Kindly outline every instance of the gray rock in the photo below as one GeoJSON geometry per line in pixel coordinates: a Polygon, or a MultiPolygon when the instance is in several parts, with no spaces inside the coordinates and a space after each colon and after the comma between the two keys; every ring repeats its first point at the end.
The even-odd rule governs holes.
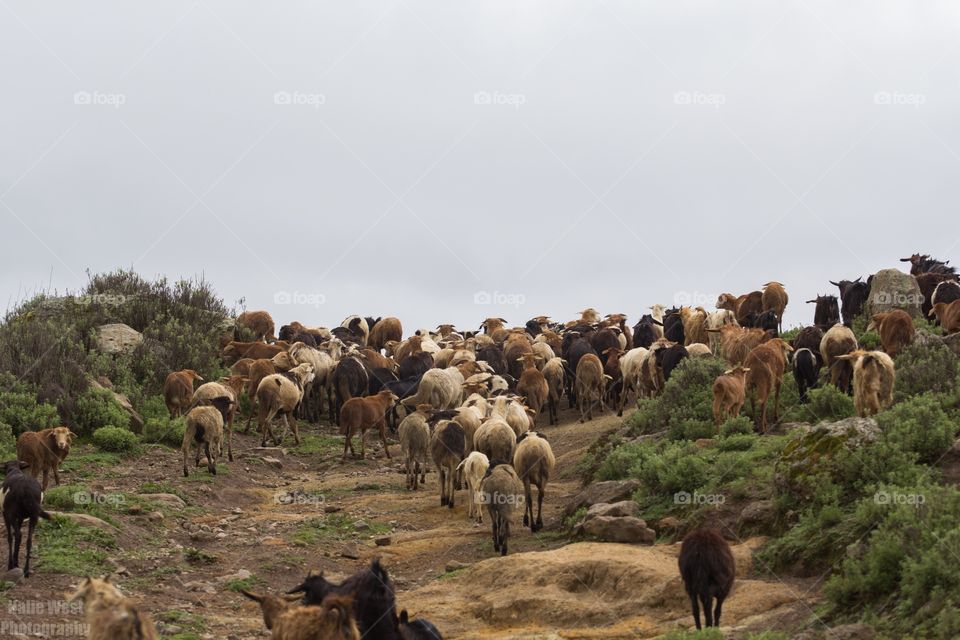
{"type": "Polygon", "coordinates": [[[359,552],[356,544],[352,542],[345,544],[341,551],[340,555],[345,558],[352,559],[359,559],[359,552]]]}
{"type": "Polygon", "coordinates": [[[50,515],[69,520],[81,525],[88,526],[107,531],[116,531],[117,528],[103,520],[87,514],[49,511],[50,515]]]}
{"type": "Polygon", "coordinates": [[[354,529],[359,532],[364,532],[370,530],[370,525],[363,520],[358,520],[353,523],[354,529]]]}
{"type": "Polygon", "coordinates": [[[392,538],[389,536],[383,536],[374,539],[375,545],[378,546],[389,546],[392,542],[392,538]]]}
{"type": "Polygon", "coordinates": [[[638,518],[630,516],[624,517],[598,516],[582,522],[582,532],[594,536],[601,540],[611,542],[653,544],[656,537],[655,532],[647,527],[645,522],[638,518]]]}
{"type": "Polygon", "coordinates": [[[753,524],[759,524],[771,522],[774,518],[776,514],[776,508],[773,500],[760,500],[749,503],[743,510],[740,515],[740,519],[742,523],[753,524]]]}
{"type": "Polygon", "coordinates": [[[279,469],[283,467],[282,461],[277,458],[268,456],[261,457],[261,459],[264,463],[275,468],[279,469]]]}
{"type": "Polygon", "coordinates": [[[902,309],[914,316],[921,315],[922,294],[914,277],[897,269],[885,269],[874,274],[871,284],[870,292],[864,307],[864,313],[868,318],[874,314],[885,312],[895,309],[902,309]]]}
{"type": "Polygon", "coordinates": [[[98,326],[97,331],[96,347],[100,352],[111,354],[131,353],[143,340],[143,335],[126,324],[115,323],[98,326]]]}
{"type": "Polygon", "coordinates": [[[640,487],[640,482],[634,478],[629,480],[609,481],[593,483],[585,488],[567,504],[564,512],[565,516],[571,515],[581,508],[600,503],[614,503],[626,500],[640,487]]]}
{"type": "Polygon", "coordinates": [[[159,511],[155,511],[148,514],[147,515],[148,520],[152,522],[158,522],[162,521],[165,517],[163,513],[159,511]]]}
{"type": "Polygon", "coordinates": [[[584,519],[587,520],[600,516],[618,517],[631,516],[635,517],[639,515],[639,505],[635,502],[631,500],[624,500],[613,504],[607,503],[597,503],[590,507],[584,519]]]}
{"type": "Polygon", "coordinates": [[[21,583],[24,579],[23,570],[18,567],[4,572],[5,573],[0,574],[0,583],[8,582],[16,585],[21,583]]]}
{"type": "Polygon", "coordinates": [[[216,582],[225,583],[234,581],[245,580],[251,577],[252,573],[248,570],[244,569],[240,569],[235,573],[222,576],[216,578],[216,582]]]}

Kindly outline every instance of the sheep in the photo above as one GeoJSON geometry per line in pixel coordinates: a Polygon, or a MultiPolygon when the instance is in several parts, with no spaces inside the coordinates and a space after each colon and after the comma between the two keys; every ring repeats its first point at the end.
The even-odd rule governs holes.
{"type": "Polygon", "coordinates": [[[493,399],[489,404],[489,416],[501,418],[506,421],[518,437],[529,429],[529,419],[523,404],[517,398],[501,395],[493,399]]]}
{"type": "Polygon", "coordinates": [[[397,621],[394,586],[386,571],[380,564],[380,559],[376,558],[371,563],[370,567],[359,571],[338,585],[327,581],[322,574],[309,576],[299,585],[286,593],[303,593],[302,604],[307,606],[312,605],[320,605],[329,595],[350,596],[353,600],[353,612],[359,632],[365,640],[392,640],[396,638],[397,621]]]}
{"type": "Polygon", "coordinates": [[[179,417],[189,406],[192,400],[194,391],[193,386],[194,381],[203,381],[203,378],[192,369],[186,369],[171,373],[166,377],[163,387],[163,392],[165,403],[171,418],[179,417]]]}
{"type": "Polygon", "coordinates": [[[566,364],[565,384],[569,408],[573,408],[577,401],[576,384],[576,373],[580,359],[590,353],[599,360],[599,356],[588,340],[583,337],[576,331],[570,331],[564,335],[561,347],[561,355],[566,364]]]}
{"type": "Polygon", "coordinates": [[[232,447],[232,441],[233,423],[239,403],[240,393],[246,381],[243,377],[234,375],[222,379],[218,382],[211,382],[203,384],[196,390],[191,407],[210,405],[215,398],[226,398],[230,400],[231,404],[225,417],[226,423],[228,454],[228,460],[233,462],[232,447]]]}
{"type": "Polygon", "coordinates": [[[407,489],[416,490],[418,486],[418,478],[421,485],[424,481],[427,470],[429,445],[431,436],[427,421],[432,409],[429,404],[421,404],[416,407],[416,411],[406,416],[401,422],[398,429],[398,434],[402,452],[405,462],[407,489]]]}
{"type": "Polygon", "coordinates": [[[536,432],[531,431],[526,433],[518,439],[513,459],[513,466],[524,485],[525,499],[525,512],[523,518],[524,527],[529,524],[532,532],[536,532],[543,528],[542,507],[546,486],[554,469],[556,461],[550,445],[546,438],[536,432]],[[538,495],[537,516],[534,522],[531,483],[537,485],[538,495]]]}
{"type": "Polygon", "coordinates": [[[345,434],[343,460],[347,459],[348,449],[350,454],[355,456],[352,440],[353,433],[359,432],[361,451],[360,459],[364,459],[365,455],[364,436],[367,430],[374,427],[378,429],[387,459],[391,458],[386,438],[386,424],[385,419],[392,406],[399,398],[390,389],[383,389],[377,395],[360,398],[352,398],[345,402],[340,412],[340,424],[341,432],[345,434]]]}
{"type": "Polygon", "coordinates": [[[474,450],[474,438],[477,430],[484,420],[486,413],[479,406],[461,406],[457,411],[457,415],[451,419],[463,428],[465,437],[465,451],[468,452],[474,450]]]}
{"type": "Polygon", "coordinates": [[[331,387],[332,375],[337,363],[339,355],[339,341],[327,348],[333,350],[336,355],[331,354],[329,350],[315,349],[301,342],[297,342],[291,345],[289,353],[295,364],[310,363],[314,368],[314,378],[305,390],[305,395],[302,405],[304,418],[314,422],[319,421],[323,410],[324,393],[326,392],[328,407],[332,404],[329,392],[331,387]]]}
{"type": "Polygon", "coordinates": [[[399,365],[398,375],[400,379],[406,379],[416,377],[421,375],[435,366],[435,362],[433,358],[429,353],[423,352],[408,355],[399,365]]]}
{"type": "Polygon", "coordinates": [[[656,340],[664,337],[664,324],[666,308],[665,305],[659,304],[655,304],[650,307],[651,314],[649,314],[652,320],[654,321],[652,330],[656,334],[654,340],[656,340]]]}
{"type": "Polygon", "coordinates": [[[549,392],[549,386],[544,375],[537,368],[537,363],[541,358],[530,352],[519,359],[524,368],[517,383],[517,392],[526,398],[526,404],[535,412],[535,416],[539,414],[548,400],[549,392]]]}
{"type": "Polygon", "coordinates": [[[480,494],[480,484],[489,466],[489,458],[479,451],[473,451],[457,466],[457,471],[465,480],[470,495],[468,514],[469,519],[476,518],[477,523],[482,524],[482,514],[480,494]]]}
{"type": "Polygon", "coordinates": [[[465,438],[463,428],[458,424],[449,420],[445,420],[437,424],[431,437],[430,444],[431,456],[438,471],[440,488],[440,504],[453,510],[455,499],[455,482],[456,470],[465,453],[465,438]]]}
{"type": "Polygon", "coordinates": [[[464,381],[462,374],[455,368],[431,369],[424,373],[416,393],[401,400],[404,405],[410,407],[426,403],[430,404],[436,409],[441,410],[455,408],[462,400],[462,385],[464,381]]]}
{"type": "Polygon", "coordinates": [[[749,370],[747,374],[746,383],[747,389],[753,391],[750,398],[751,406],[751,414],[758,425],[761,434],[766,433],[767,423],[766,409],[771,387],[775,393],[773,420],[779,420],[779,398],[783,375],[786,368],[786,356],[794,350],[788,343],[779,338],[774,338],[753,349],[744,362],[745,368],[749,370]],[[760,414],[758,419],[755,409],[755,403],[760,404],[760,414]]]}
{"type": "Polygon", "coordinates": [[[293,604],[278,596],[253,593],[241,588],[242,595],[260,604],[265,627],[272,632],[270,637],[275,640],[360,640],[361,636],[353,616],[353,599],[349,596],[333,594],[326,597],[319,605],[307,606],[293,604]]]}
{"type": "Polygon", "coordinates": [[[261,434],[261,446],[266,446],[267,434],[273,439],[275,445],[279,446],[288,429],[292,429],[296,444],[300,444],[299,431],[297,421],[293,413],[303,396],[304,387],[314,378],[312,365],[305,363],[296,366],[286,374],[274,374],[264,377],[257,388],[256,395],[258,407],[258,428],[261,434]],[[284,431],[278,438],[274,433],[271,422],[278,413],[282,417],[284,424],[284,431]]]}
{"type": "Polygon", "coordinates": [[[483,423],[474,435],[474,445],[476,450],[486,455],[489,460],[512,460],[517,437],[513,429],[503,420],[499,418],[490,418],[483,423]]]}
{"type": "Polygon", "coordinates": [[[401,321],[395,317],[388,317],[377,320],[370,329],[368,341],[368,346],[374,350],[379,352],[385,345],[389,341],[401,341],[403,332],[401,321]]]}
{"type": "Polygon", "coordinates": [[[11,570],[19,566],[19,556],[22,538],[22,526],[25,519],[28,523],[28,528],[25,560],[23,574],[26,578],[30,576],[30,559],[34,532],[40,517],[50,521],[51,517],[42,507],[42,490],[38,481],[33,477],[22,472],[29,467],[29,462],[12,460],[4,463],[5,477],[0,490],[0,506],[2,510],[8,545],[8,556],[7,571],[11,570]]]}
{"type": "Polygon", "coordinates": [[[553,357],[545,363],[541,372],[547,383],[548,390],[547,403],[549,414],[549,425],[559,424],[558,413],[560,398],[563,392],[564,374],[564,360],[559,357],[553,357]]]}
{"type": "Polygon", "coordinates": [[[763,286],[761,299],[763,312],[774,311],[776,315],[778,332],[782,332],[782,323],[784,310],[788,303],[788,296],[782,284],[776,281],[772,281],[767,283],[763,286]]]}
{"type": "Polygon", "coordinates": [[[187,461],[191,447],[196,447],[196,467],[199,463],[202,448],[207,458],[208,471],[213,475],[217,475],[216,462],[222,446],[223,428],[234,403],[229,397],[217,397],[210,400],[210,406],[198,406],[191,409],[186,416],[186,425],[182,445],[183,470],[184,478],[189,476],[187,461]]]}
{"type": "Polygon", "coordinates": [[[424,619],[410,620],[406,609],[400,611],[398,629],[401,640],[443,640],[441,633],[430,621],[424,619]]]}
{"type": "Polygon", "coordinates": [[[89,628],[87,638],[91,640],[155,640],[159,637],[151,617],[127,600],[110,581],[108,576],[101,579],[87,577],[72,594],[67,597],[68,602],[83,600],[86,617],[86,623],[89,628]]]}
{"type": "Polygon", "coordinates": [[[707,627],[715,626],[719,627],[722,605],[732,588],[736,572],[735,560],[729,545],[717,531],[706,529],[700,529],[687,534],[682,543],[678,561],[679,569],[686,592],[690,600],[693,615],[697,630],[701,630],[700,605],[704,608],[705,623],[707,627]],[[716,598],[716,608],[711,611],[711,605],[716,598]]]}
{"type": "Polygon", "coordinates": [[[830,373],[830,382],[848,394],[851,388],[853,370],[850,362],[846,360],[838,360],[838,356],[850,353],[858,349],[858,342],[852,330],[842,324],[836,324],[823,335],[819,349],[823,363],[830,373]]]}
{"type": "Polygon", "coordinates": [[[351,315],[344,319],[340,327],[347,330],[356,337],[356,340],[360,346],[366,346],[369,338],[370,330],[366,319],[358,315],[351,315]]]}
{"type": "Polygon", "coordinates": [[[626,351],[628,346],[633,347],[633,337],[631,329],[627,324],[627,315],[621,313],[607,314],[600,326],[611,326],[617,328],[619,332],[620,349],[626,351]]]}
{"type": "Polygon", "coordinates": [[[866,351],[858,349],[852,353],[838,356],[838,359],[853,362],[853,372],[854,404],[859,417],[869,417],[878,413],[892,405],[895,379],[895,367],[892,358],[887,354],[881,351],[866,351]]]}
{"type": "Polygon", "coordinates": [[[726,419],[737,417],[745,401],[745,381],[750,369],[737,364],[734,368],[726,371],[715,379],[712,387],[713,397],[712,412],[718,435],[720,426],[726,419]]]}
{"type": "Polygon", "coordinates": [[[807,391],[817,385],[821,363],[820,359],[815,352],[808,348],[795,349],[793,356],[793,373],[798,389],[800,402],[805,404],[808,400],[807,391]]]}
{"type": "Polygon", "coordinates": [[[576,368],[575,381],[576,394],[581,423],[593,418],[593,406],[599,402],[601,412],[605,411],[604,402],[604,395],[607,377],[603,372],[603,368],[599,358],[594,353],[589,353],[582,356],[576,368]]]}
{"type": "Polygon", "coordinates": [[[520,330],[518,332],[509,334],[503,346],[504,356],[507,362],[508,368],[508,373],[513,377],[518,379],[522,373],[523,369],[523,357],[527,354],[533,354],[533,348],[531,342],[525,333],[520,330]]]}
{"type": "Polygon", "coordinates": [[[256,361],[251,358],[241,358],[234,363],[230,368],[231,375],[237,375],[245,377],[249,375],[249,371],[251,364],[256,361]]]}
{"type": "Polygon", "coordinates": [[[713,351],[709,345],[701,343],[693,343],[685,347],[689,357],[709,357],[713,356],[713,351]]]}
{"type": "Polygon", "coordinates": [[[267,311],[260,310],[258,311],[246,311],[240,314],[236,320],[236,326],[240,329],[246,329],[253,333],[254,340],[267,342],[267,338],[273,339],[274,330],[274,321],[267,311]]]}
{"type": "Polygon", "coordinates": [[[911,317],[907,312],[900,309],[894,309],[888,312],[874,314],[866,330],[876,330],[879,334],[883,350],[889,355],[893,357],[912,342],[915,332],[914,324],[911,317]]]}
{"type": "Polygon", "coordinates": [[[948,304],[941,302],[934,304],[930,312],[930,317],[935,315],[944,332],[947,335],[960,332],[960,300],[956,300],[948,304]]]}
{"type": "Polygon", "coordinates": [[[594,350],[602,359],[605,353],[609,349],[620,349],[620,342],[618,330],[607,328],[592,332],[587,336],[590,343],[594,350]]]}
{"type": "Polygon", "coordinates": [[[552,358],[556,357],[556,354],[551,346],[544,340],[542,336],[539,336],[532,344],[533,353],[539,357],[539,363],[538,368],[542,371],[543,366],[552,358]]]}
{"type": "Polygon", "coordinates": [[[523,487],[515,470],[509,463],[498,459],[492,459],[489,468],[480,485],[481,500],[485,506],[492,526],[493,542],[494,550],[505,556],[508,552],[508,543],[511,522],[514,518],[518,507],[523,498],[523,487]]]}
{"type": "Polygon", "coordinates": [[[72,440],[76,435],[67,427],[62,426],[42,430],[37,432],[29,431],[22,433],[18,438],[16,444],[16,451],[17,459],[29,463],[29,474],[39,480],[42,473],[42,489],[46,490],[48,486],[49,474],[52,470],[56,486],[60,484],[58,469],[60,465],[69,453],[72,440]]]}
{"type": "Polygon", "coordinates": [[[369,374],[364,366],[356,356],[346,356],[339,361],[333,371],[331,379],[331,385],[333,389],[334,401],[330,406],[330,421],[336,424],[340,422],[340,412],[343,404],[353,397],[359,397],[365,394],[369,386],[369,374]]]}
{"type": "Polygon", "coordinates": [[[684,345],[689,345],[695,343],[703,343],[708,341],[707,326],[707,312],[701,307],[692,308],[690,307],[681,307],[679,311],[684,333],[684,345]]]}
{"type": "Polygon", "coordinates": [[[622,384],[619,406],[617,415],[622,417],[624,407],[630,391],[633,391],[639,397],[641,386],[641,369],[644,359],[649,352],[649,349],[642,347],[635,347],[621,356],[619,362],[622,384]]]}
{"type": "Polygon", "coordinates": [[[606,388],[606,399],[610,404],[611,407],[618,405],[623,386],[622,374],[619,362],[621,357],[626,351],[615,347],[610,347],[605,350],[602,355],[602,362],[605,376],[609,377],[610,381],[606,388]]]}

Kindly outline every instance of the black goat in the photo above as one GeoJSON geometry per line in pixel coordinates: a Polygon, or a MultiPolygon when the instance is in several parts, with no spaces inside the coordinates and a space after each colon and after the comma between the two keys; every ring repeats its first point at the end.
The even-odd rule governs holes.
{"type": "Polygon", "coordinates": [[[30,577],[30,559],[32,548],[32,540],[39,518],[51,519],[50,515],[42,508],[42,491],[40,483],[33,477],[22,471],[30,466],[27,462],[12,460],[5,463],[5,478],[0,491],[0,499],[7,538],[9,555],[7,569],[11,570],[19,566],[19,556],[22,538],[22,527],[24,520],[28,520],[28,529],[23,576],[30,577]]]}
{"type": "Polygon", "coordinates": [[[793,374],[798,387],[800,402],[805,403],[808,401],[807,394],[808,389],[815,387],[817,383],[821,366],[821,362],[817,354],[808,348],[802,348],[797,350],[793,354],[793,374]]]}
{"type": "Polygon", "coordinates": [[[436,626],[424,619],[410,620],[407,612],[405,609],[400,612],[399,621],[399,631],[400,635],[403,640],[444,640],[436,626]]]}
{"type": "Polygon", "coordinates": [[[735,578],[735,561],[729,545],[720,534],[713,530],[703,529],[693,531],[684,538],[679,555],[678,564],[685,588],[691,603],[692,612],[697,629],[701,630],[700,603],[704,609],[706,627],[719,626],[723,602],[730,592],[735,578]],[[717,607],[712,611],[711,606],[715,597],[717,607]]]}
{"type": "Polygon", "coordinates": [[[843,324],[848,327],[852,326],[853,320],[863,312],[863,307],[869,297],[870,285],[873,276],[870,276],[866,282],[862,282],[860,277],[853,281],[843,280],[839,282],[829,281],[833,285],[838,287],[841,301],[841,312],[843,324]]]}

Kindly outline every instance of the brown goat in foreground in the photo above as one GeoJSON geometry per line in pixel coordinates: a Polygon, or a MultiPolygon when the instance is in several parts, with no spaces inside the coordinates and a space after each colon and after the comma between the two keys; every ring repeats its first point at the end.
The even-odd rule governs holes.
{"type": "Polygon", "coordinates": [[[304,606],[275,595],[261,595],[241,589],[244,596],[260,604],[265,627],[272,632],[270,637],[275,640],[360,640],[360,634],[352,613],[353,600],[349,595],[332,594],[325,597],[320,605],[304,606]]]}
{"type": "Polygon", "coordinates": [[[895,367],[892,358],[882,351],[870,351],[858,350],[848,354],[838,357],[842,360],[849,360],[853,365],[853,378],[854,402],[858,415],[862,417],[868,417],[874,415],[887,408],[892,404],[895,379],[895,367]]]}
{"type": "Polygon", "coordinates": [[[342,432],[346,435],[344,448],[343,459],[347,458],[348,450],[351,455],[355,455],[352,441],[352,437],[355,432],[359,433],[361,450],[360,459],[365,457],[364,435],[367,430],[374,427],[378,428],[386,457],[391,458],[386,438],[386,424],[385,419],[393,404],[400,399],[388,389],[384,389],[374,396],[352,398],[346,401],[341,408],[339,424],[342,432]]]}
{"type": "Polygon", "coordinates": [[[17,459],[29,463],[29,473],[35,478],[39,479],[42,473],[42,489],[47,490],[49,474],[52,470],[56,486],[60,484],[58,470],[59,466],[69,453],[72,440],[76,435],[68,427],[54,427],[35,432],[31,431],[22,433],[18,438],[16,444],[17,459]]]}
{"type": "Polygon", "coordinates": [[[678,560],[679,570],[687,593],[690,600],[692,612],[697,630],[701,630],[700,605],[703,605],[706,627],[719,626],[723,602],[729,594],[734,582],[736,570],[735,560],[729,545],[717,531],[705,529],[690,532],[683,540],[678,560]],[[712,610],[711,605],[716,598],[716,608],[712,610]]]}
{"type": "MultiPolygon", "coordinates": [[[[550,389],[546,379],[537,366],[538,361],[542,361],[541,357],[531,353],[526,353],[517,360],[522,363],[523,369],[517,384],[517,392],[526,398],[526,403],[535,413],[537,417],[548,402],[550,389]]],[[[535,416],[534,425],[536,420],[535,416]]]]}
{"type": "Polygon", "coordinates": [[[774,338],[754,348],[747,357],[744,364],[748,372],[746,376],[746,388],[753,391],[750,398],[751,406],[751,413],[758,427],[761,434],[766,432],[767,426],[767,404],[771,389],[775,392],[773,420],[779,420],[779,398],[783,377],[786,367],[786,356],[794,350],[788,343],[779,338],[774,338]],[[760,416],[756,417],[755,402],[760,404],[760,416]]]}
{"type": "Polygon", "coordinates": [[[935,316],[938,320],[946,335],[960,332],[960,299],[949,303],[938,303],[933,306],[929,314],[931,317],[935,316]]]}
{"type": "Polygon", "coordinates": [[[878,313],[873,315],[867,330],[876,330],[879,334],[883,350],[892,357],[897,355],[904,348],[912,342],[915,332],[913,321],[908,313],[900,309],[895,309],[885,313],[878,313]]]}
{"type": "Polygon", "coordinates": [[[164,400],[171,418],[179,417],[182,413],[188,409],[192,401],[194,390],[193,385],[195,381],[204,381],[193,369],[185,369],[180,371],[170,373],[166,378],[163,387],[164,400]]]}
{"type": "Polygon", "coordinates": [[[158,635],[150,616],[140,610],[126,599],[107,577],[100,579],[88,577],[67,599],[68,603],[79,599],[83,601],[86,614],[86,624],[90,627],[87,637],[91,640],[157,640],[158,635]]]}
{"type": "Polygon", "coordinates": [[[530,526],[532,532],[536,532],[543,528],[542,507],[546,486],[555,466],[555,458],[549,443],[543,436],[533,431],[529,431],[519,436],[513,459],[513,466],[524,485],[525,497],[525,511],[522,524],[530,526]],[[536,485],[538,490],[538,500],[536,521],[533,516],[533,509],[531,483],[536,485]]]}

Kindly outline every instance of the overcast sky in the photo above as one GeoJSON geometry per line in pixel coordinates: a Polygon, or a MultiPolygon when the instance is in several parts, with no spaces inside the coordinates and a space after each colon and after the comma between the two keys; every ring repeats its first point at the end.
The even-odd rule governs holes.
{"type": "Polygon", "coordinates": [[[960,254],[957,212],[960,168],[960,6],[951,2],[835,2],[423,1],[245,3],[209,0],[144,3],[1,0],[0,5],[0,220],[0,294],[8,305],[40,289],[77,290],[91,272],[131,266],[145,276],[206,276],[229,304],[244,296],[248,309],[269,309],[279,323],[334,324],[350,313],[400,316],[407,331],[445,321],[468,327],[493,314],[519,324],[539,313],[566,320],[585,307],[628,314],[632,322],[653,302],[713,305],[718,292],[744,293],[774,279],[784,283],[791,297],[786,324],[811,323],[815,293],[836,292],[826,281],[902,266],[896,259],[917,251],[952,260],[960,254]]]}

